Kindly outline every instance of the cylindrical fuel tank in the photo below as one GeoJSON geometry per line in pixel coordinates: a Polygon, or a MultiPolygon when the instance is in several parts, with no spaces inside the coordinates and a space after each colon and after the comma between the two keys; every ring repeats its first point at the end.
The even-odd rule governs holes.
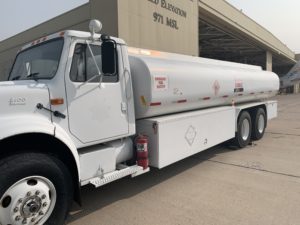
{"type": "Polygon", "coordinates": [[[279,89],[279,77],[273,72],[263,71],[261,67],[242,64],[209,59],[155,51],[129,48],[129,58],[132,78],[135,103],[136,118],[139,119],[191,110],[218,106],[235,104],[260,100],[275,96],[279,89]]]}

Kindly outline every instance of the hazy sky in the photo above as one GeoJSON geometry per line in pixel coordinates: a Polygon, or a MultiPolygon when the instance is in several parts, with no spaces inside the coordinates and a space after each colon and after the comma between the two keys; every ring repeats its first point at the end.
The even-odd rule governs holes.
{"type": "MultiPolygon", "coordinates": [[[[300,7],[300,0],[227,0],[232,4],[239,9],[242,9],[244,13],[269,30],[291,49],[297,53],[300,53],[300,28],[299,30],[300,15],[299,11],[300,7]]],[[[88,2],[88,0],[0,0],[0,41],[5,39],[51,18],[71,9],[88,2]]]]}
{"type": "Polygon", "coordinates": [[[88,2],[88,0],[0,0],[0,41],[30,28],[41,23],[46,21],[54,17],[88,2]]]}
{"type": "Polygon", "coordinates": [[[296,53],[300,53],[300,28],[299,30],[300,22],[300,1],[298,0],[229,0],[227,1],[239,9],[242,9],[245,14],[253,19],[271,32],[277,37],[285,44],[296,53]]]}

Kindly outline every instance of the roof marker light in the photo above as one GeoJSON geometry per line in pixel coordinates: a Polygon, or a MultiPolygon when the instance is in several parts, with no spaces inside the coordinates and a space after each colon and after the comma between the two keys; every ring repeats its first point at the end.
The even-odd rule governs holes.
{"type": "Polygon", "coordinates": [[[150,56],[151,55],[151,51],[145,50],[141,49],[143,50],[140,50],[140,52],[141,54],[150,56]]]}

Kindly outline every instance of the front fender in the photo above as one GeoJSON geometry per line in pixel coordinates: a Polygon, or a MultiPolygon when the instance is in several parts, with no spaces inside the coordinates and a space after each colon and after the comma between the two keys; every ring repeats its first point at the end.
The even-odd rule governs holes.
{"type": "Polygon", "coordinates": [[[76,165],[78,173],[79,180],[80,182],[80,163],[78,154],[77,149],[72,140],[66,132],[59,125],[55,125],[48,119],[43,117],[39,117],[27,115],[26,116],[22,116],[0,117],[0,140],[1,140],[15,136],[24,134],[33,133],[46,134],[52,136],[56,138],[67,146],[74,158],[76,165]]]}
{"type": "Polygon", "coordinates": [[[65,144],[68,147],[72,154],[76,163],[78,174],[79,181],[81,180],[80,169],[80,161],[78,152],[76,147],[74,143],[70,137],[65,131],[62,127],[57,124],[55,124],[55,137],[65,144]]]}
{"type": "Polygon", "coordinates": [[[4,117],[0,118],[0,140],[2,140],[6,138],[18,135],[28,133],[41,133],[50,135],[54,136],[55,127],[51,122],[49,119],[41,117],[31,116],[25,115],[27,116],[20,116],[4,117]]]}

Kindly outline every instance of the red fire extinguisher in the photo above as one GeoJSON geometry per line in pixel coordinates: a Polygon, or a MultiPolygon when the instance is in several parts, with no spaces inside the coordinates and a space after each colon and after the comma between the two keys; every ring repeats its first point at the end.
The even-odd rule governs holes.
{"type": "Polygon", "coordinates": [[[148,137],[144,135],[138,135],[135,140],[136,149],[137,157],[137,165],[143,167],[143,169],[147,169],[149,167],[148,150],[148,137]]]}

